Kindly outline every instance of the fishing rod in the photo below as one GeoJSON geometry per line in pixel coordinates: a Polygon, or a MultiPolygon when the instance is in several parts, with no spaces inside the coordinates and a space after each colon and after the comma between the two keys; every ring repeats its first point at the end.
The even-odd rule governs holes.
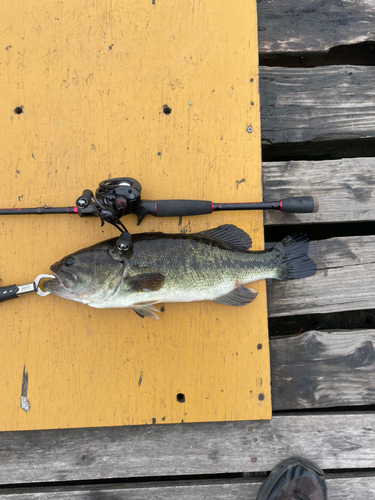
{"type": "Polygon", "coordinates": [[[148,214],[155,217],[192,216],[209,214],[218,211],[265,210],[278,210],[285,213],[310,213],[318,211],[318,203],[316,198],[310,196],[287,198],[276,201],[271,201],[240,203],[214,203],[210,201],[194,200],[141,200],[141,184],[136,180],[129,177],[109,179],[101,182],[94,195],[91,190],[85,189],[82,194],[76,201],[76,206],[62,207],[54,207],[46,206],[35,208],[0,209],[0,215],[14,215],[77,214],[81,217],[90,216],[98,216],[101,220],[101,225],[107,222],[116,227],[121,233],[116,245],[121,250],[128,250],[132,247],[131,236],[120,219],[127,214],[134,214],[138,217],[138,226],[148,214]]]}

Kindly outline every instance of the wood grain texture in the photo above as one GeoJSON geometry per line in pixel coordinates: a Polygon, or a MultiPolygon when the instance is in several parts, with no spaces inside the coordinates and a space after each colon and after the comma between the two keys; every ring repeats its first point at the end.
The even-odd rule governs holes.
{"type": "MultiPolygon", "coordinates": [[[[224,202],[234,201],[242,188],[250,199],[261,200],[260,122],[258,84],[258,60],[255,0],[242,0],[233,4],[191,0],[177,5],[175,0],[122,2],[71,0],[46,6],[41,0],[14,0],[4,10],[0,37],[2,50],[1,89],[4,100],[0,110],[2,137],[0,172],[2,180],[0,207],[55,206],[73,205],[84,188],[95,189],[99,182],[110,177],[129,176],[141,181],[143,199],[212,199],[224,202]],[[24,106],[21,115],[14,112],[17,106],[24,106]],[[162,111],[165,104],[172,110],[168,115],[162,111]]],[[[138,318],[132,310],[98,310],[53,296],[42,298],[34,294],[1,305],[0,388],[3,409],[0,413],[0,430],[53,428],[261,418],[271,417],[265,282],[253,285],[261,292],[254,303],[240,310],[213,303],[167,304],[160,321],[138,318]],[[20,407],[23,367],[28,372],[28,413],[20,407]],[[179,393],[186,395],[184,404],[176,400],[179,393]]],[[[26,283],[70,253],[119,233],[106,225],[101,231],[98,219],[54,216],[2,217],[0,226],[1,238],[0,273],[3,284],[26,283]]],[[[254,249],[263,248],[262,214],[215,214],[187,219],[157,219],[150,217],[137,229],[134,216],[125,220],[129,231],[187,232],[204,230],[230,221],[252,234],[254,249]]]]}
{"type": "Polygon", "coordinates": [[[312,68],[295,68],[261,67],[260,72],[260,79],[262,144],[290,143],[288,142],[337,140],[375,137],[375,106],[373,84],[375,73],[375,67],[365,66],[328,66],[312,68]]]}
{"type": "Polygon", "coordinates": [[[260,480],[245,480],[221,481],[193,481],[153,483],[145,485],[134,484],[122,485],[69,488],[58,488],[48,487],[41,489],[29,488],[25,489],[21,488],[19,492],[5,489],[3,493],[0,489],[0,499],[9,498],[9,492],[14,500],[45,500],[49,499],[58,500],[128,500],[174,500],[178,498],[182,500],[194,499],[201,500],[213,499],[224,500],[248,500],[255,499],[261,484],[260,480]]]}
{"type": "MultiPolygon", "coordinates": [[[[149,483],[145,485],[136,484],[125,484],[66,488],[62,487],[57,489],[53,487],[37,488],[20,488],[15,491],[6,489],[0,491],[0,500],[7,499],[11,493],[11,500],[71,500],[174,500],[178,498],[182,500],[205,500],[209,499],[226,500],[255,500],[262,483],[262,478],[242,479],[207,481],[192,481],[149,483]]],[[[368,498],[368,492],[375,490],[375,476],[370,473],[357,473],[356,476],[348,474],[330,474],[326,476],[329,500],[364,500],[368,498]]]]}
{"type": "Polygon", "coordinates": [[[374,248],[375,236],[365,236],[361,237],[337,238],[310,242],[309,255],[317,263],[317,271],[315,276],[301,280],[293,280],[286,282],[271,281],[267,284],[268,296],[268,312],[270,317],[302,314],[335,312],[349,310],[373,309],[375,301],[375,286],[374,282],[375,270],[374,248]]]}
{"type": "Polygon", "coordinates": [[[367,221],[375,219],[375,201],[374,186],[375,158],[344,158],[339,160],[319,161],[295,161],[263,163],[262,167],[264,200],[277,200],[291,196],[316,196],[319,201],[319,212],[308,214],[288,214],[277,211],[265,211],[264,216],[265,225],[302,224],[320,222],[342,222],[367,221]]]}
{"type": "Polygon", "coordinates": [[[375,40],[375,6],[373,1],[359,0],[354,2],[350,0],[331,0],[324,2],[316,0],[289,0],[282,2],[277,2],[273,0],[258,0],[258,19],[259,49],[261,53],[306,52],[326,52],[331,48],[337,46],[375,40]]]}
{"type": "Polygon", "coordinates": [[[375,442],[374,412],[361,413],[351,413],[312,414],[276,416],[270,421],[257,421],[169,425],[35,431],[10,432],[0,433],[0,484],[98,479],[151,476],[201,474],[219,474],[233,472],[250,472],[270,470],[286,457],[303,455],[317,462],[324,469],[349,468],[375,468],[374,448],[375,442]]]}
{"type": "Polygon", "coordinates": [[[273,410],[289,410],[301,408],[311,408],[360,405],[370,405],[375,403],[375,330],[360,330],[359,331],[321,332],[311,331],[295,337],[279,339],[275,338],[271,340],[271,358],[272,398],[273,410]]]}

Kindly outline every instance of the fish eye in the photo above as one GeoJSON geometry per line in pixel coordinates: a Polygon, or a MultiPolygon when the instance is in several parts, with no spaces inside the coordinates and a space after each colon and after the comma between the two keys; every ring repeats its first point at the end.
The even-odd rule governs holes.
{"type": "Polygon", "coordinates": [[[66,258],[64,262],[65,266],[71,266],[74,262],[74,258],[70,256],[66,258]]]}

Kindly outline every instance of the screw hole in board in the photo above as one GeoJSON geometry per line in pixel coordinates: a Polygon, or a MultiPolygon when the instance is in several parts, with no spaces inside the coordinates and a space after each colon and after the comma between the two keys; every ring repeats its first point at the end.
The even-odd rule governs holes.
{"type": "Polygon", "coordinates": [[[163,104],[163,113],[167,115],[171,114],[172,110],[166,103],[164,106],[163,104]]]}
{"type": "Polygon", "coordinates": [[[185,401],[185,395],[182,393],[178,393],[176,398],[177,400],[177,402],[182,403],[186,402],[185,401]]]}

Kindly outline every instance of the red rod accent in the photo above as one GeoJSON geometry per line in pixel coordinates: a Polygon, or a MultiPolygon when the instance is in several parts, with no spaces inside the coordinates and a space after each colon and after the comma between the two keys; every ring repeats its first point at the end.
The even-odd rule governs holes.
{"type": "Polygon", "coordinates": [[[212,210],[211,208],[212,212],[210,213],[213,213],[214,209],[214,204],[215,203],[211,202],[212,204],[212,210]]]}
{"type": "Polygon", "coordinates": [[[78,213],[78,207],[74,207],[74,213],[78,213]]]}
{"type": "Polygon", "coordinates": [[[157,218],[157,201],[155,201],[155,215],[157,218]]]}
{"type": "Polygon", "coordinates": [[[280,200],[280,205],[279,209],[281,212],[282,208],[282,200],[280,200]]]}

